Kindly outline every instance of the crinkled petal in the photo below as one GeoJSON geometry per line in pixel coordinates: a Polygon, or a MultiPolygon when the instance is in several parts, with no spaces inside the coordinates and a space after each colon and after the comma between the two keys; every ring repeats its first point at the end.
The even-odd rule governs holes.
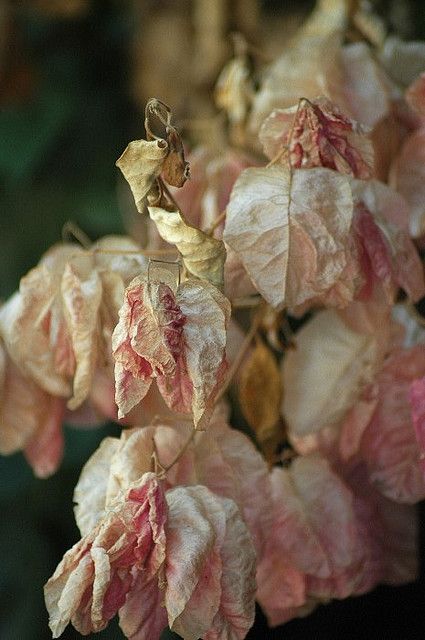
{"type": "Polygon", "coordinates": [[[283,384],[284,392],[282,408],[291,436],[304,436],[318,431],[325,427],[338,424],[351,408],[365,386],[372,380],[380,361],[378,354],[377,342],[372,334],[355,332],[348,328],[336,312],[329,310],[320,312],[301,329],[296,336],[296,349],[287,352],[283,365],[283,384]]]}
{"type": "Polygon", "coordinates": [[[283,163],[289,158],[292,167],[299,168],[326,167],[346,174],[365,179],[373,176],[373,149],[371,140],[367,137],[368,129],[343,115],[336,105],[323,97],[311,101],[304,99],[296,106],[286,110],[280,109],[273,111],[263,124],[259,134],[266,155],[272,160],[280,156],[283,163]]]}

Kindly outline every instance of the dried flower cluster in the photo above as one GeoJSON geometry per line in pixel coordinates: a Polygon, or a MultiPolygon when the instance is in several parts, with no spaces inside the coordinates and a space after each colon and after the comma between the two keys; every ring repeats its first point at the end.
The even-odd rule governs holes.
{"type": "Polygon", "coordinates": [[[20,288],[0,309],[0,450],[5,454],[21,449],[38,476],[47,477],[59,467],[63,449],[62,422],[95,425],[109,417],[124,427],[120,438],[106,438],[85,465],[75,491],[75,514],[82,538],[66,554],[44,589],[53,637],[59,637],[70,621],[81,634],[102,630],[117,613],[124,636],[133,640],[155,640],[167,624],[186,640],[243,640],[253,623],[256,598],[273,626],[309,613],[320,603],[367,592],[379,583],[398,585],[415,579],[417,568],[417,528],[415,503],[425,498],[425,324],[414,305],[425,295],[424,270],[420,253],[425,235],[425,73],[425,45],[416,44],[417,70],[406,66],[409,45],[389,38],[371,45],[361,40],[345,45],[344,34],[351,18],[344,2],[323,0],[288,49],[263,73],[257,92],[242,53],[220,75],[216,101],[228,112],[230,138],[236,127],[245,148],[194,149],[191,153],[191,180],[179,133],[172,124],[170,109],[155,99],[146,108],[146,140],[131,142],[117,162],[128,183],[149,231],[143,247],[129,237],[105,237],[89,248],[67,243],[53,247],[21,281],[20,288]],[[229,426],[225,393],[233,383],[252,438],[229,426]]]}

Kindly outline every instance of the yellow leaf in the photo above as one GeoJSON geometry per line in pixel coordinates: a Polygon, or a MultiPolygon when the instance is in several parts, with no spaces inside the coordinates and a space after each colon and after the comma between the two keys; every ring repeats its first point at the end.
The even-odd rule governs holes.
{"type": "Polygon", "coordinates": [[[220,289],[223,287],[223,270],[226,253],[223,241],[212,237],[187,222],[180,211],[168,211],[160,207],[149,206],[148,210],[151,218],[155,223],[160,236],[166,241],[175,245],[182,256],[184,264],[188,271],[195,276],[208,281],[220,289]]]}
{"type": "Polygon", "coordinates": [[[281,381],[278,365],[272,352],[261,339],[257,339],[255,347],[242,369],[239,390],[239,399],[242,411],[247,421],[255,433],[260,444],[276,438],[277,432],[281,427],[280,421],[281,381]]]}

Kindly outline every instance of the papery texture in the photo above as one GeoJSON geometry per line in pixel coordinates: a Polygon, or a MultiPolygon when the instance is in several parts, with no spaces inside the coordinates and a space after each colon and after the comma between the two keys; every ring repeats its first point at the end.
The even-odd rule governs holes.
{"type": "Polygon", "coordinates": [[[385,72],[374,57],[371,48],[363,41],[343,46],[341,54],[344,76],[342,91],[345,105],[347,105],[348,113],[360,123],[372,128],[383,118],[387,115],[390,109],[391,87],[385,72]]]}
{"type": "MultiPolygon", "coordinates": [[[[43,389],[53,395],[67,398],[69,408],[74,410],[81,406],[91,395],[97,382],[105,377],[112,379],[111,335],[118,318],[118,309],[122,305],[125,286],[131,278],[146,269],[146,260],[137,254],[139,247],[126,237],[105,237],[94,245],[92,251],[86,252],[73,245],[54,246],[42,259],[39,265],[22,278],[19,291],[12,296],[0,310],[0,329],[10,356],[25,375],[31,378],[43,389]],[[119,250],[124,251],[122,256],[114,255],[119,250]]],[[[107,405],[104,401],[95,403],[99,409],[107,405]]],[[[109,409],[106,415],[112,417],[109,409]]]]}
{"type": "Polygon", "coordinates": [[[296,35],[294,41],[270,67],[254,99],[250,123],[252,129],[257,132],[262,121],[275,108],[284,108],[292,106],[302,97],[313,99],[319,95],[325,95],[339,104],[342,98],[341,91],[343,72],[340,56],[342,33],[347,21],[347,6],[338,0],[322,0],[296,35]]]}
{"type": "Polygon", "coordinates": [[[24,376],[10,359],[0,341],[0,368],[1,372],[0,403],[0,452],[7,455],[23,449],[26,457],[37,476],[44,478],[55,472],[61,461],[63,453],[63,446],[62,423],[64,411],[64,401],[49,394],[29,378],[24,376]]]}
{"type": "Polygon", "coordinates": [[[409,236],[409,211],[408,204],[401,195],[377,180],[367,181],[356,180],[352,182],[353,195],[355,202],[354,228],[360,242],[359,253],[366,281],[366,288],[373,289],[373,281],[382,286],[391,303],[395,297],[394,288],[398,286],[404,289],[413,302],[423,297],[425,290],[424,272],[422,263],[415,247],[409,236]]]}
{"type": "Polygon", "coordinates": [[[410,386],[409,393],[409,397],[412,413],[412,419],[415,430],[416,437],[418,442],[420,453],[420,464],[424,477],[424,483],[425,481],[425,378],[420,378],[413,381],[410,386]]]}
{"type": "Polygon", "coordinates": [[[414,503],[425,497],[425,484],[421,468],[421,451],[415,433],[409,400],[409,391],[411,383],[425,374],[425,346],[419,345],[408,349],[396,349],[387,360],[377,380],[378,388],[378,400],[376,408],[364,431],[360,447],[360,452],[367,464],[371,483],[388,498],[397,502],[414,503]]]}
{"type": "Polygon", "coordinates": [[[165,538],[164,527],[167,509],[161,488],[153,474],[146,474],[125,492],[89,533],[68,552],[45,587],[45,595],[53,637],[59,637],[70,621],[83,634],[101,630],[124,604],[128,593],[135,581],[136,575],[142,573],[146,584],[156,576],[165,558],[165,538]]]}
{"type": "Polygon", "coordinates": [[[314,597],[314,585],[308,585],[314,579],[331,581],[361,559],[361,548],[357,535],[353,499],[351,492],[330,468],[326,461],[315,455],[296,459],[288,470],[274,468],[271,476],[274,502],[272,527],[265,556],[259,567],[258,577],[259,583],[258,600],[269,618],[271,624],[281,624],[295,615],[303,615],[303,605],[310,611],[314,603],[309,604],[307,595],[310,587],[314,597]]]}
{"type": "Polygon", "coordinates": [[[181,254],[187,270],[195,276],[207,280],[219,288],[223,288],[223,271],[226,252],[222,241],[212,237],[187,222],[180,211],[168,211],[160,207],[149,206],[148,210],[151,218],[156,225],[160,236],[167,242],[175,245],[181,254]]]}
{"type": "Polygon", "coordinates": [[[130,186],[133,194],[138,211],[142,212],[145,204],[145,199],[152,187],[155,180],[160,174],[162,170],[163,164],[169,152],[169,146],[165,140],[156,140],[150,141],[142,140],[138,140],[129,143],[123,153],[117,161],[116,164],[120,169],[130,186]]]}
{"type": "MultiPolygon", "coordinates": [[[[270,524],[270,486],[268,468],[262,456],[246,436],[228,426],[223,419],[213,416],[210,431],[198,433],[183,455],[167,473],[165,484],[167,488],[177,485],[203,484],[217,495],[233,499],[237,503],[252,536],[258,555],[262,553],[270,524]]],[[[181,424],[179,428],[170,426],[153,426],[123,431],[120,438],[106,438],[84,467],[74,493],[76,521],[83,536],[94,526],[117,496],[138,478],[152,468],[152,457],[154,452],[159,463],[166,467],[173,461],[190,434],[190,424],[181,424]]]]}
{"type": "Polygon", "coordinates": [[[254,622],[255,568],[255,553],[250,536],[238,513],[235,504],[230,500],[217,497],[203,486],[172,489],[166,494],[170,516],[167,530],[166,603],[170,627],[188,640],[197,640],[201,635],[211,640],[228,638],[243,639],[254,622]]]}
{"type": "Polygon", "coordinates": [[[373,175],[373,149],[371,141],[368,137],[368,129],[345,116],[333,103],[323,97],[310,101],[302,98],[298,105],[285,110],[279,109],[272,112],[262,125],[259,134],[265,153],[271,160],[281,156],[281,162],[289,162],[295,168],[326,167],[359,178],[367,179],[373,175]]]}
{"type": "Polygon", "coordinates": [[[296,349],[287,352],[283,365],[283,382],[284,392],[282,408],[284,417],[287,422],[290,436],[304,436],[318,431],[325,427],[337,425],[346,414],[358,398],[363,388],[372,381],[381,361],[377,341],[371,333],[359,333],[351,330],[334,310],[320,312],[302,328],[296,336],[296,349]]]}
{"type": "Polygon", "coordinates": [[[211,411],[214,393],[221,381],[225,365],[226,328],[230,314],[230,307],[226,298],[214,287],[206,282],[189,280],[179,286],[175,294],[167,285],[136,278],[127,289],[125,303],[120,311],[120,320],[113,335],[113,351],[116,362],[116,399],[121,417],[127,413],[145,396],[155,376],[162,395],[169,406],[176,411],[193,413],[196,425],[211,411]]]}
{"type": "Polygon", "coordinates": [[[283,305],[294,307],[319,296],[325,296],[337,282],[347,265],[346,249],[348,235],[352,219],[352,205],[351,190],[345,177],[327,169],[293,170],[276,165],[266,168],[245,170],[236,181],[227,210],[224,239],[240,257],[253,283],[268,302],[277,307],[283,305]]]}

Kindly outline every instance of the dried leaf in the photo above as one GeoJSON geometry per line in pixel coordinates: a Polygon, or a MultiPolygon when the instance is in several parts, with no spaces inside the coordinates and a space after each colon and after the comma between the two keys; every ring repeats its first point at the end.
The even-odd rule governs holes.
{"type": "Polygon", "coordinates": [[[211,640],[217,640],[231,637],[237,640],[242,640],[253,623],[255,611],[255,552],[248,532],[233,501],[216,496],[204,486],[178,487],[167,492],[166,496],[169,510],[169,518],[167,532],[167,553],[166,574],[167,586],[165,598],[170,628],[189,640],[196,640],[201,636],[211,640]]]}
{"type": "Polygon", "coordinates": [[[243,365],[239,387],[239,400],[243,414],[254,431],[260,444],[276,437],[280,431],[279,421],[280,417],[280,407],[282,387],[279,369],[273,354],[259,337],[254,348],[248,358],[243,365]]]}
{"type": "MultiPolygon", "coordinates": [[[[101,518],[93,529],[68,551],[54,573],[45,586],[45,596],[53,637],[58,638],[70,621],[81,634],[86,635],[92,631],[101,631],[124,604],[138,574],[143,576],[144,584],[149,586],[152,579],[157,578],[165,557],[165,525],[167,510],[163,491],[154,473],[146,473],[115,501],[113,508],[101,518]]],[[[156,612],[147,607],[147,615],[155,616],[156,612]]]]}
{"type": "Polygon", "coordinates": [[[355,332],[349,329],[336,312],[328,310],[320,312],[304,325],[295,338],[295,349],[287,352],[283,364],[283,385],[285,390],[282,406],[283,414],[288,426],[289,436],[303,436],[317,432],[323,428],[338,424],[353,405],[366,385],[373,380],[381,361],[377,341],[373,334],[355,332]]]}
{"type": "Polygon", "coordinates": [[[138,140],[129,143],[120,158],[116,161],[116,165],[120,168],[132,191],[137,208],[140,213],[144,212],[145,199],[162,170],[164,161],[169,152],[169,147],[165,140],[154,140],[150,141],[142,140],[138,140]]]}
{"type": "Polygon", "coordinates": [[[162,170],[162,174],[166,182],[172,186],[180,188],[185,184],[186,180],[190,177],[189,168],[189,164],[185,161],[183,145],[180,137],[176,130],[170,126],[167,129],[167,141],[169,152],[163,163],[162,170]]]}
{"type": "Polygon", "coordinates": [[[195,425],[200,425],[201,420],[206,421],[211,410],[214,396],[224,372],[225,362],[226,328],[230,315],[230,306],[226,298],[214,287],[205,281],[189,280],[179,286],[175,294],[163,283],[146,282],[140,278],[135,278],[127,289],[125,302],[120,312],[120,320],[113,334],[113,354],[116,361],[116,398],[121,418],[145,396],[153,379],[157,378],[159,389],[170,408],[180,412],[192,412],[195,425]]]}
{"type": "Polygon", "coordinates": [[[319,296],[325,296],[338,281],[347,265],[347,248],[353,211],[351,190],[346,177],[330,170],[321,168],[291,171],[287,168],[275,165],[267,168],[249,168],[242,172],[235,184],[227,210],[224,239],[239,256],[254,284],[267,301],[276,307],[282,306],[295,307],[319,296]]]}
{"type": "Polygon", "coordinates": [[[188,271],[195,276],[210,282],[219,288],[223,289],[223,274],[226,251],[222,241],[211,237],[199,229],[189,224],[180,211],[168,211],[162,208],[150,206],[148,208],[150,217],[155,223],[159,233],[164,240],[176,246],[182,256],[184,264],[188,271]]]}
{"type": "Polygon", "coordinates": [[[354,177],[367,179],[373,176],[373,149],[371,141],[367,136],[369,130],[346,116],[331,102],[325,98],[319,98],[312,101],[303,98],[297,106],[285,110],[279,109],[272,112],[262,125],[259,134],[266,155],[272,160],[281,155],[282,161],[286,163],[289,157],[290,165],[296,168],[326,167],[354,177]]]}

